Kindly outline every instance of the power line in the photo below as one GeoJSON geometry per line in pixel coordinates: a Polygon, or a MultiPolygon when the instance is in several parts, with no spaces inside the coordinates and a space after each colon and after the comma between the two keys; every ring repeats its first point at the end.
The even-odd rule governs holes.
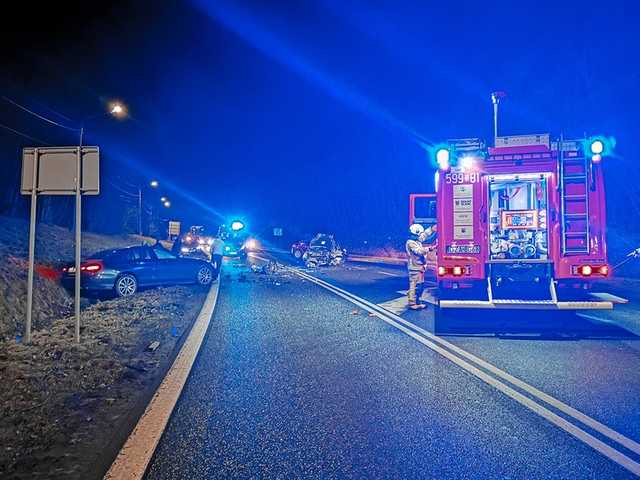
{"type": "Polygon", "coordinates": [[[130,197],[134,197],[136,198],[139,196],[124,189],[111,180],[107,179],[107,182],[113,187],[120,192],[130,196],[130,197]]]}
{"type": "Polygon", "coordinates": [[[9,98],[5,96],[1,97],[6,101],[10,103],[24,111],[44,121],[56,126],[72,131],[77,132],[81,129],[71,127],[61,124],[39,114],[28,109],[28,108],[21,105],[9,98]]]}
{"type": "Polygon", "coordinates": [[[6,125],[0,123],[0,127],[12,132],[15,134],[36,142],[49,146],[53,146],[53,145],[49,143],[37,138],[16,130],[6,125]]]}
{"type": "Polygon", "coordinates": [[[46,110],[69,122],[74,123],[74,120],[59,112],[37,100],[33,100],[31,101],[35,103],[46,110]]]}

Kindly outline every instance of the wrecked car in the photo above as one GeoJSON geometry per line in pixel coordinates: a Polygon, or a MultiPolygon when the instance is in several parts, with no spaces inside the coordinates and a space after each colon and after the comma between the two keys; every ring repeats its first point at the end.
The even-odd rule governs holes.
{"type": "Polygon", "coordinates": [[[315,268],[321,266],[337,266],[343,264],[346,258],[346,250],[342,249],[335,239],[333,235],[319,233],[310,241],[306,250],[302,256],[302,258],[307,268],[315,268]]]}

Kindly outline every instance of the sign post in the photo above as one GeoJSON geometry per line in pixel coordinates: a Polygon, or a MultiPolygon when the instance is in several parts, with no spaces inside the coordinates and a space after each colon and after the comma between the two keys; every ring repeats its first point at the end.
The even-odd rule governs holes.
{"type": "Polygon", "coordinates": [[[31,196],[28,279],[27,284],[27,309],[25,329],[25,343],[31,342],[35,246],[37,203],[37,195],[75,195],[75,341],[80,342],[80,330],[81,242],[81,195],[99,195],[99,147],[79,147],[24,148],[22,159],[22,176],[21,193],[31,196]]]}
{"type": "Polygon", "coordinates": [[[80,145],[77,149],[75,188],[75,267],[75,293],[74,297],[75,315],[75,339],[76,343],[80,343],[80,301],[81,279],[81,225],[81,203],[82,187],[81,183],[82,175],[82,146],[80,145]]]}
{"type": "MultiPolygon", "coordinates": [[[[31,340],[33,291],[35,244],[36,216],[37,212],[37,189],[33,188],[31,192],[31,201],[29,239],[28,256],[29,254],[28,265],[27,310],[25,330],[25,342],[30,344],[31,340]]],[[[38,148],[34,148],[33,156],[34,156],[33,162],[34,166],[32,173],[32,185],[37,185],[38,157],[38,148]]]]}

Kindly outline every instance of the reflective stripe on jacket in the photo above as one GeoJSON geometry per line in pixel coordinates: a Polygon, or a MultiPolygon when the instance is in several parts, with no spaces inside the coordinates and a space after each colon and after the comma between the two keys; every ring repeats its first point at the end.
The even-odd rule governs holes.
{"type": "Polygon", "coordinates": [[[428,253],[428,249],[424,247],[420,241],[412,239],[408,239],[406,243],[407,263],[408,270],[413,271],[420,271],[424,270],[425,260],[424,256],[428,253]]]}

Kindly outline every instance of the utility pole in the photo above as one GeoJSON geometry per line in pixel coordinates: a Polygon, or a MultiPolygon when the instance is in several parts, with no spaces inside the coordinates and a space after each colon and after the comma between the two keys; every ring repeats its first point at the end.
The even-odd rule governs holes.
{"type": "Polygon", "coordinates": [[[140,184],[138,187],[138,231],[140,236],[142,236],[142,204],[143,206],[142,197],[142,188],[140,184]]]}
{"type": "Polygon", "coordinates": [[[81,280],[81,272],[80,268],[81,262],[81,231],[82,227],[81,223],[82,179],[82,149],[84,129],[84,121],[80,127],[79,144],[77,154],[76,184],[75,201],[76,206],[75,211],[75,299],[74,303],[75,311],[75,339],[76,343],[80,343],[80,302],[81,280]]]}

